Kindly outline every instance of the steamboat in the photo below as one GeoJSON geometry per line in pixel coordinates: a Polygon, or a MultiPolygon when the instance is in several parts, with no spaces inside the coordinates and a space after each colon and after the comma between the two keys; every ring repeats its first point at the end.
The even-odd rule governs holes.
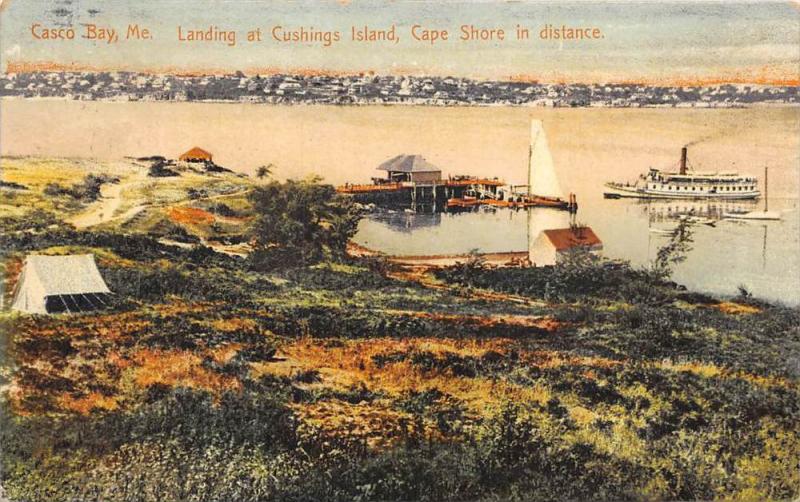
{"type": "Polygon", "coordinates": [[[687,147],[682,147],[680,165],[678,172],[672,172],[651,168],[647,174],[642,174],[635,184],[610,182],[605,185],[608,190],[603,194],[607,198],[678,199],[757,199],[760,195],[757,178],[742,176],[735,172],[724,172],[710,173],[691,170],[687,169],[687,147]]]}

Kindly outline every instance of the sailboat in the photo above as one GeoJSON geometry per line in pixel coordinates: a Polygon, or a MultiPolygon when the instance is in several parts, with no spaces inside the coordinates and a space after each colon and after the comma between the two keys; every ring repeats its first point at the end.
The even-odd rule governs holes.
{"type": "Polygon", "coordinates": [[[768,167],[765,166],[764,177],[764,211],[754,211],[739,213],[723,213],[723,218],[727,219],[750,220],[781,220],[781,213],[776,211],[769,211],[768,206],[768,167]]]}
{"type": "Polygon", "coordinates": [[[591,228],[576,224],[575,219],[577,208],[575,194],[569,193],[566,201],[558,178],[543,126],[541,121],[533,119],[531,125],[531,138],[529,155],[527,192],[521,197],[521,204],[530,208],[528,212],[528,262],[535,266],[556,265],[570,250],[581,248],[594,252],[602,250],[602,242],[591,228]]]}
{"type": "Polygon", "coordinates": [[[498,197],[481,195],[479,187],[474,185],[464,192],[463,197],[447,199],[447,208],[467,208],[480,205],[521,208],[532,207],[546,207],[564,210],[573,213],[577,211],[577,203],[575,194],[570,193],[566,201],[557,177],[553,160],[541,120],[534,119],[531,123],[531,137],[529,149],[527,185],[517,185],[505,186],[497,191],[498,197]],[[525,192],[517,192],[516,188],[526,188],[525,192]]]}
{"type": "Polygon", "coordinates": [[[553,160],[541,120],[533,119],[531,123],[531,136],[528,171],[528,194],[521,199],[525,205],[534,206],[553,207],[573,211],[577,210],[577,203],[574,194],[569,194],[569,199],[564,201],[564,194],[557,177],[553,160]]]}

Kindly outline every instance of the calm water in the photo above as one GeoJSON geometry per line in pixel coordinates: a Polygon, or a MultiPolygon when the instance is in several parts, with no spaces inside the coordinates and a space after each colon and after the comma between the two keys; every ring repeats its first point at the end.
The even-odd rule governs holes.
{"type": "MultiPolygon", "coordinates": [[[[690,142],[689,163],[698,170],[731,170],[761,178],[765,164],[769,166],[770,209],[789,209],[782,222],[720,222],[714,227],[697,227],[694,249],[676,272],[676,280],[694,289],[728,295],[742,285],[764,298],[800,305],[800,234],[797,195],[800,190],[800,107],[763,107],[748,109],[603,109],[471,107],[403,107],[255,106],[246,104],[87,102],[60,100],[1,99],[0,104],[0,154],[91,157],[113,161],[126,156],[164,155],[171,158],[196,145],[214,153],[215,161],[234,170],[253,173],[258,165],[274,164],[277,178],[321,175],[329,183],[368,183],[380,163],[400,153],[420,153],[448,174],[497,176],[511,184],[526,182],[531,118],[542,120],[563,190],[577,193],[580,207],[576,222],[590,225],[604,242],[605,255],[645,265],[666,239],[647,228],[670,226],[669,215],[687,211],[719,213],[720,208],[682,202],[639,203],[635,201],[602,199],[603,182],[633,180],[650,167],[668,168],[676,166],[682,146],[690,142]]],[[[387,214],[363,221],[356,241],[393,254],[412,255],[465,253],[474,248],[484,251],[525,251],[529,234],[537,235],[538,229],[568,226],[563,213],[537,209],[532,212],[501,210],[454,215],[387,214]]],[[[750,207],[735,204],[723,210],[750,207]]]]}
{"type": "MultiPolygon", "coordinates": [[[[740,284],[759,297],[794,305],[800,304],[800,215],[797,199],[770,199],[770,209],[784,209],[783,220],[766,222],[718,220],[715,226],[694,225],[694,243],[686,261],[677,267],[674,278],[691,289],[722,295],[735,295],[740,284]]],[[[540,228],[567,227],[570,220],[566,213],[545,209],[522,210],[481,208],[475,211],[456,213],[410,214],[402,212],[376,214],[362,221],[355,239],[360,244],[395,255],[461,254],[476,249],[482,252],[526,251],[529,235],[537,236],[540,228]]],[[[670,237],[649,230],[674,228],[679,215],[691,212],[717,219],[723,211],[757,209],[761,204],[749,202],[708,203],[704,202],[664,201],[646,203],[634,200],[611,200],[591,196],[583,200],[574,221],[591,226],[603,242],[605,256],[628,260],[637,265],[647,265],[670,237]]]]}

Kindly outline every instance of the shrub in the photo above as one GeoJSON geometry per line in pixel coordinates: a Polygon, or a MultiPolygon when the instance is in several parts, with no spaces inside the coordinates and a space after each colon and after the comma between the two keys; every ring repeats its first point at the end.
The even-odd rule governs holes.
{"type": "Polygon", "coordinates": [[[219,215],[225,217],[237,217],[241,215],[238,212],[226,204],[219,202],[217,203],[213,203],[208,206],[208,211],[214,214],[219,215]]]}
{"type": "Polygon", "coordinates": [[[102,185],[106,183],[119,183],[119,178],[104,174],[87,174],[81,182],[75,184],[70,187],[65,187],[56,183],[48,183],[44,189],[44,194],[52,197],[67,196],[83,202],[94,202],[99,198],[102,185]]]}
{"type": "Polygon", "coordinates": [[[354,235],[359,218],[359,213],[350,199],[337,195],[334,187],[311,181],[290,181],[284,183],[272,182],[256,189],[248,195],[257,216],[251,231],[256,244],[255,249],[250,258],[251,266],[258,270],[270,270],[320,261],[325,255],[342,256],[349,240],[354,235]]]}
{"type": "Polygon", "coordinates": [[[69,228],[70,226],[57,217],[54,213],[40,209],[33,209],[20,216],[8,216],[0,217],[0,228],[5,232],[39,232],[52,227],[56,227],[69,228]]]}
{"type": "Polygon", "coordinates": [[[168,162],[162,158],[154,158],[152,163],[148,170],[148,176],[153,177],[173,177],[180,176],[178,172],[169,168],[172,164],[168,162]]]}

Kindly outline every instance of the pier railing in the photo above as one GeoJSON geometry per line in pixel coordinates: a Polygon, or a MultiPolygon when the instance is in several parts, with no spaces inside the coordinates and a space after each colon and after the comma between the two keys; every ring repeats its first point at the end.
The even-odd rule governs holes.
{"type": "Polygon", "coordinates": [[[474,185],[481,186],[500,186],[505,185],[503,181],[492,179],[479,179],[455,179],[441,180],[434,182],[409,182],[389,183],[367,184],[347,184],[337,187],[338,193],[348,193],[352,194],[359,193],[369,193],[391,191],[399,190],[404,188],[427,187],[466,187],[474,185]]]}
{"type": "Polygon", "coordinates": [[[477,179],[456,179],[442,180],[442,185],[449,186],[468,186],[472,185],[495,186],[502,186],[505,184],[503,181],[494,179],[477,179]]]}
{"type": "Polygon", "coordinates": [[[337,191],[340,193],[364,193],[388,191],[393,191],[401,189],[403,187],[402,183],[387,183],[385,184],[348,184],[337,187],[337,191]]]}

